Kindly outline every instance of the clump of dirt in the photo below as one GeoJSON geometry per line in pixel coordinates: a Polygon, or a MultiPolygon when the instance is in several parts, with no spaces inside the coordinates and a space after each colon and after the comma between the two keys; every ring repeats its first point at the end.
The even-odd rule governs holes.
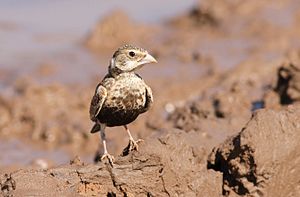
{"type": "Polygon", "coordinates": [[[0,111],[3,111],[0,121],[1,131],[1,135],[12,136],[10,135],[28,136],[33,140],[45,142],[52,146],[55,146],[63,144],[72,144],[80,147],[83,144],[89,140],[88,132],[90,128],[90,122],[82,123],[81,120],[86,119],[89,103],[85,101],[89,100],[88,96],[75,91],[71,92],[65,86],[59,85],[49,85],[41,86],[37,84],[21,80],[14,86],[14,93],[16,96],[12,98],[5,98],[1,99],[0,111]]]}
{"type": "Polygon", "coordinates": [[[227,92],[225,91],[218,93],[214,94],[210,97],[199,99],[194,100],[187,102],[184,106],[175,108],[174,112],[169,115],[168,120],[173,127],[177,128],[182,129],[187,132],[195,131],[200,133],[208,139],[212,139],[216,143],[221,142],[229,135],[233,133],[238,132],[243,125],[248,121],[251,116],[251,102],[249,98],[243,93],[239,90],[235,89],[227,92]]]}
{"type": "Polygon", "coordinates": [[[14,196],[12,195],[12,191],[16,189],[16,184],[15,180],[10,176],[12,175],[5,174],[1,176],[0,177],[0,194],[5,197],[10,197],[14,196]]]}
{"type": "Polygon", "coordinates": [[[115,11],[101,20],[90,33],[86,39],[85,44],[90,48],[95,51],[104,53],[110,51],[110,52],[121,46],[125,44],[134,43],[138,45],[143,43],[142,47],[147,43],[149,43],[150,35],[154,33],[154,28],[147,25],[143,25],[132,21],[128,16],[128,15],[121,11],[115,11]]]}
{"type": "Polygon", "coordinates": [[[223,118],[235,118],[239,116],[244,116],[248,118],[251,114],[251,101],[245,93],[236,86],[235,86],[227,92],[223,92],[218,94],[214,97],[214,101],[213,101],[215,109],[215,113],[216,117],[223,118]]]}
{"type": "Polygon", "coordinates": [[[276,86],[275,90],[280,96],[280,103],[283,104],[290,104],[294,102],[300,101],[300,71],[299,56],[298,59],[293,61],[289,61],[282,64],[282,65],[278,70],[278,77],[277,86],[276,86]]]}
{"type": "Polygon", "coordinates": [[[214,111],[213,107],[211,103],[199,100],[200,101],[193,101],[189,103],[186,103],[184,106],[175,108],[175,111],[168,116],[168,121],[172,122],[174,127],[177,128],[182,129],[188,132],[192,130],[196,130],[196,131],[200,130],[201,126],[200,124],[202,119],[214,118],[214,111]]]}
{"type": "Polygon", "coordinates": [[[300,133],[298,132],[300,127],[300,110],[299,106],[289,106],[288,108],[278,111],[265,109],[257,111],[246,126],[242,129],[240,133],[230,138],[213,150],[208,161],[208,168],[214,169],[223,173],[223,195],[230,196],[241,195],[260,196],[264,195],[271,196],[298,196],[300,193],[299,187],[295,187],[299,178],[298,173],[300,169],[295,166],[299,166],[299,147],[300,133]],[[282,176],[289,186],[282,188],[282,176]]]}
{"type": "Polygon", "coordinates": [[[299,103],[300,99],[300,69],[299,65],[300,55],[298,50],[294,50],[289,52],[286,59],[281,63],[279,65],[277,69],[277,77],[276,82],[274,82],[269,86],[273,88],[266,90],[263,99],[266,108],[270,108],[277,109],[281,107],[281,105],[287,105],[295,103],[299,103]]]}

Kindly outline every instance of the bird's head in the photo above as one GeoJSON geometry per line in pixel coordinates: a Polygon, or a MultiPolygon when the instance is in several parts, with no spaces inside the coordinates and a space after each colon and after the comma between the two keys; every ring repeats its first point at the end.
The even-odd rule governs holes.
{"type": "Polygon", "coordinates": [[[157,62],[154,57],[153,57],[145,50],[141,48],[136,47],[129,45],[125,45],[117,50],[113,55],[112,59],[111,60],[109,68],[109,72],[113,74],[118,74],[126,72],[132,72],[140,68],[145,64],[150,63],[157,63],[157,62]]]}

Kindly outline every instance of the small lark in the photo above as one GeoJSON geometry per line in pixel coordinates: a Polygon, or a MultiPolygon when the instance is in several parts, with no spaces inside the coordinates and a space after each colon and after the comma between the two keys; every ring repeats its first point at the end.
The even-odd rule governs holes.
{"type": "Polygon", "coordinates": [[[144,49],[129,45],[125,45],[117,50],[113,55],[108,68],[108,73],[96,88],[95,93],[92,99],[90,107],[90,118],[95,124],[92,129],[91,134],[100,131],[100,133],[104,149],[104,153],[100,160],[107,158],[112,166],[114,158],[107,152],[105,133],[105,127],[124,126],[129,136],[130,147],[130,151],[134,150],[138,150],[138,144],[141,140],[134,140],[127,126],[127,125],[135,120],[138,116],[138,115],[147,111],[153,102],[152,92],[149,86],[147,86],[142,78],[134,72],[145,64],[150,63],[157,63],[157,61],[144,49]]]}

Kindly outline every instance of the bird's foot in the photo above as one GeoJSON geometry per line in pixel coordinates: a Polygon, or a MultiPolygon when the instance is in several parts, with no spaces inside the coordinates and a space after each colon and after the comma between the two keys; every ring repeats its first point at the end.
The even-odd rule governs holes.
{"type": "Polygon", "coordinates": [[[104,153],[101,158],[101,161],[103,161],[106,157],[111,165],[112,167],[114,163],[113,163],[115,159],[114,158],[113,156],[108,153],[104,153]]]}
{"type": "Polygon", "coordinates": [[[135,141],[134,139],[130,138],[129,141],[128,145],[124,148],[122,153],[121,156],[126,156],[131,152],[135,150],[136,151],[138,151],[139,147],[138,143],[139,145],[139,143],[145,141],[141,139],[135,141]]]}
{"type": "Polygon", "coordinates": [[[133,151],[134,150],[138,151],[139,147],[138,145],[139,143],[145,141],[141,139],[136,140],[136,141],[133,139],[129,139],[129,151],[133,151]]]}

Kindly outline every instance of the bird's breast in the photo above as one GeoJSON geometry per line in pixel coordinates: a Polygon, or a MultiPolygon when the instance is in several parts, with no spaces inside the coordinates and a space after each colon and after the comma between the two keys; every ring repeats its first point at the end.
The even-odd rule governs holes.
{"type": "Polygon", "coordinates": [[[145,106],[146,99],[146,95],[145,84],[143,80],[137,77],[133,77],[135,78],[125,78],[117,80],[116,81],[114,85],[108,90],[108,94],[105,103],[106,107],[110,107],[115,108],[121,110],[130,110],[139,109],[145,106]]]}

